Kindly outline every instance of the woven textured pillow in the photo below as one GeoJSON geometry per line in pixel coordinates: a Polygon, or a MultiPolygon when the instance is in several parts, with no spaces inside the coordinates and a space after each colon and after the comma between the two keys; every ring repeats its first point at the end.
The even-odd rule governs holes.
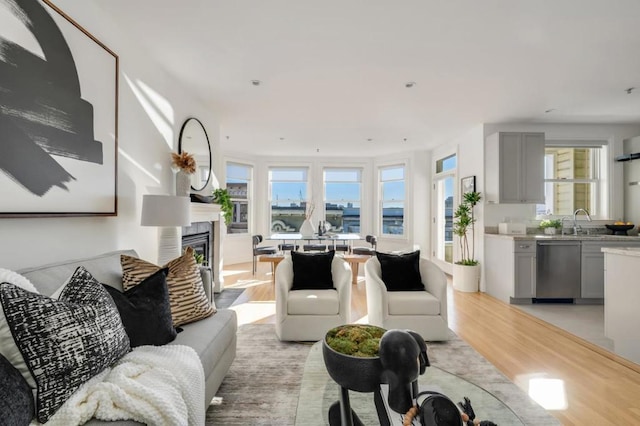
{"type": "MultiPolygon", "coordinates": [[[[167,283],[174,327],[193,322],[211,316],[215,311],[215,307],[209,302],[204,289],[199,269],[194,257],[192,248],[188,247],[183,255],[167,263],[163,268],[168,268],[167,283]]],[[[158,271],[161,267],[141,259],[121,254],[121,264],[123,272],[123,289],[127,291],[140,283],[149,276],[158,271]]]]}
{"type": "Polygon", "coordinates": [[[10,328],[14,341],[28,367],[28,375],[21,371],[27,382],[35,383],[36,393],[36,418],[42,423],[46,422],[81,385],[119,359],[130,350],[129,340],[114,302],[102,285],[84,267],[79,267],[68,281],[58,300],[30,292],[9,283],[0,283],[0,300],[4,323],[10,328]]]}

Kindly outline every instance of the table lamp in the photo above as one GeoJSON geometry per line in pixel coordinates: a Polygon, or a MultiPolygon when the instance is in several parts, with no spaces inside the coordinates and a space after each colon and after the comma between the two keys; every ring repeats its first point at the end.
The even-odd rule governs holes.
{"type": "Polygon", "coordinates": [[[159,235],[158,248],[158,264],[163,265],[175,258],[180,256],[182,251],[181,230],[179,227],[191,225],[190,214],[190,198],[177,196],[165,195],[154,195],[148,194],[143,196],[141,223],[142,226],[154,226],[159,227],[158,231],[159,235]]]}

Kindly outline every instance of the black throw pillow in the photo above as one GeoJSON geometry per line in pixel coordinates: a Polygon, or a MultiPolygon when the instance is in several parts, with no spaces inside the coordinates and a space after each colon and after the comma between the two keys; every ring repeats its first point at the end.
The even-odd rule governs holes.
{"type": "Polygon", "coordinates": [[[382,280],[387,288],[387,291],[417,291],[424,290],[424,286],[422,282],[419,268],[420,250],[414,252],[403,254],[391,254],[376,252],[376,255],[381,265],[381,270],[382,280]]]}
{"type": "Polygon", "coordinates": [[[34,400],[32,392],[27,382],[21,374],[4,356],[0,355],[0,423],[8,425],[29,425],[34,415],[34,400]]]}
{"type": "Polygon", "coordinates": [[[123,293],[108,285],[103,285],[113,299],[120,314],[126,332],[130,339],[131,347],[135,347],[143,345],[164,345],[174,340],[177,334],[173,324],[166,277],[168,273],[168,268],[163,268],[154,273],[135,286],[123,293]]]}
{"type": "Polygon", "coordinates": [[[293,284],[291,290],[307,290],[334,289],[331,268],[335,252],[333,251],[314,253],[303,253],[292,251],[291,254],[293,266],[293,284]]]}

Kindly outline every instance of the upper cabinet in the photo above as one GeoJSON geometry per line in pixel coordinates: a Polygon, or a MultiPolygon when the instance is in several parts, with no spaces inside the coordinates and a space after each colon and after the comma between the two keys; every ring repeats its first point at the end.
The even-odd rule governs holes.
{"type": "Polygon", "coordinates": [[[488,136],[485,142],[485,201],[491,203],[511,203],[544,204],[544,165],[545,137],[544,133],[522,132],[500,132],[488,136]]]}

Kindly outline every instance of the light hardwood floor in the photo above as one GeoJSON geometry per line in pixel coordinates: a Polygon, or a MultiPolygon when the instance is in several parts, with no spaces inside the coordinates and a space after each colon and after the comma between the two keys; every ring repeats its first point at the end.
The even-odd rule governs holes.
{"type": "MultiPolygon", "coordinates": [[[[450,328],[525,391],[538,385],[542,385],[542,391],[554,403],[565,401],[564,406],[549,411],[565,425],[628,425],[640,423],[640,366],[617,356],[509,305],[482,293],[471,294],[454,291],[449,284],[448,300],[450,328]]],[[[240,323],[274,323],[275,303],[272,279],[269,264],[259,264],[258,272],[254,277],[251,272],[251,263],[225,266],[225,288],[247,288],[234,305],[240,323]]],[[[358,283],[352,286],[352,322],[366,322],[366,300],[364,278],[359,276],[358,283]]]]}

